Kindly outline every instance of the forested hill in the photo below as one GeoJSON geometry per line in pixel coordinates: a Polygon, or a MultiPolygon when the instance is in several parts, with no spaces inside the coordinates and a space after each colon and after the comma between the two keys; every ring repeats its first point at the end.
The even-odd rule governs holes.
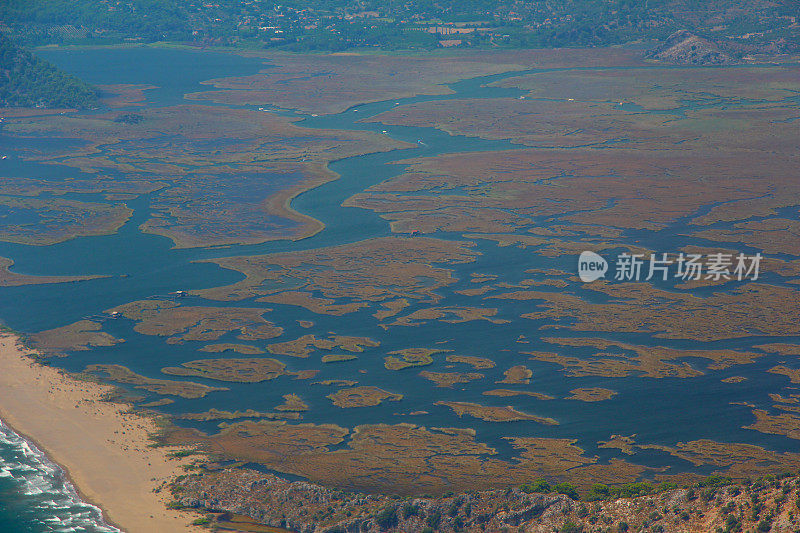
{"type": "Polygon", "coordinates": [[[740,46],[745,54],[766,46],[774,50],[795,50],[800,48],[799,0],[551,0],[546,2],[530,0],[330,0],[210,0],[206,2],[179,0],[3,0],[0,4],[0,26],[5,25],[20,43],[31,45],[62,43],[80,44],[126,42],[178,41],[213,46],[272,47],[296,51],[333,51],[369,47],[390,50],[432,49],[439,47],[480,48],[533,48],[607,46],[643,40],[662,40],[682,29],[701,37],[740,46]]]}
{"type": "Polygon", "coordinates": [[[0,107],[37,107],[46,107],[81,108],[94,107],[97,103],[97,94],[95,90],[79,79],[58,69],[48,62],[15,45],[9,38],[0,33],[0,107]]]}

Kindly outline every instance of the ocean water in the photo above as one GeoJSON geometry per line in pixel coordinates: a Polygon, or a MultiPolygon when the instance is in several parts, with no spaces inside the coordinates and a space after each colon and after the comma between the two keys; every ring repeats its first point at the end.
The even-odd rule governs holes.
{"type": "Polygon", "coordinates": [[[107,524],[104,520],[100,509],[93,505],[83,502],[60,468],[46,457],[44,453],[0,421],[0,533],[67,533],[71,532],[90,533],[112,533],[121,531],[107,524]]]}

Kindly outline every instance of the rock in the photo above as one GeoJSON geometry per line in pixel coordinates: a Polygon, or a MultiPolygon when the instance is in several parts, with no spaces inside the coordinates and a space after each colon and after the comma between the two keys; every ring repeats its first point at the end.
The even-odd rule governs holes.
{"type": "Polygon", "coordinates": [[[800,478],[772,476],[744,484],[732,481],[726,486],[698,486],[661,490],[637,497],[581,502],[560,494],[527,493],[516,488],[477,491],[442,497],[422,497],[404,500],[385,495],[352,493],[299,481],[290,481],[274,475],[243,469],[231,468],[183,476],[172,483],[173,494],[184,508],[205,512],[223,513],[216,519],[221,526],[233,515],[243,515],[267,526],[285,528],[298,533],[419,533],[434,523],[438,533],[479,533],[507,531],[534,533],[553,533],[571,522],[586,531],[615,530],[622,521],[628,524],[631,531],[662,531],[680,533],[724,529],[734,508],[744,531],[755,531],[766,518],[774,519],[771,531],[795,531],[799,525],[796,503],[800,497],[800,478]],[[751,500],[755,496],[763,504],[760,513],[752,513],[751,500]],[[378,517],[390,507],[398,512],[391,520],[378,517]]]}
{"type": "Polygon", "coordinates": [[[735,63],[735,59],[721,49],[717,43],[698,36],[686,30],[679,30],[671,35],[664,43],[647,54],[648,58],[680,64],[705,65],[725,65],[735,63]]]}

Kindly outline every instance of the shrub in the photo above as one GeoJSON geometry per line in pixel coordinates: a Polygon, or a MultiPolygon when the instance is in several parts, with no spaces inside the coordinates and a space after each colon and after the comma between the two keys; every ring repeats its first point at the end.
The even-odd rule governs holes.
{"type": "Polygon", "coordinates": [[[440,524],[441,520],[441,514],[439,511],[435,511],[426,517],[426,522],[427,526],[434,529],[438,528],[440,524]]]}
{"type": "Polygon", "coordinates": [[[580,525],[568,520],[562,526],[559,530],[560,533],[582,533],[583,529],[580,525]]]}
{"type": "Polygon", "coordinates": [[[629,528],[628,524],[624,521],[620,521],[617,526],[617,529],[619,533],[626,533],[629,529],[629,528]]]}
{"type": "Polygon", "coordinates": [[[396,525],[398,520],[397,513],[397,508],[393,505],[389,505],[377,514],[374,519],[377,526],[382,530],[386,530],[396,525]]]}
{"type": "Polygon", "coordinates": [[[193,450],[182,450],[178,451],[167,453],[167,457],[173,459],[182,458],[190,456],[195,454],[196,452],[193,450]]]}
{"type": "Polygon", "coordinates": [[[401,515],[403,519],[407,519],[412,516],[418,515],[419,508],[407,502],[403,504],[401,511],[401,515]]]}
{"type": "Polygon", "coordinates": [[[697,483],[699,487],[718,487],[732,484],[733,480],[729,477],[717,475],[711,475],[697,483]]]}
{"type": "Polygon", "coordinates": [[[552,487],[553,491],[557,492],[557,493],[566,495],[573,499],[579,499],[579,495],[575,486],[569,483],[558,483],[552,487]]]}
{"type": "Polygon", "coordinates": [[[609,486],[602,484],[594,484],[591,488],[586,498],[587,501],[594,501],[601,500],[605,499],[609,497],[611,492],[609,486]]]}
{"type": "Polygon", "coordinates": [[[617,496],[628,498],[654,493],[656,488],[651,484],[646,482],[635,482],[617,487],[614,491],[617,496]]]}
{"type": "Polygon", "coordinates": [[[462,503],[462,499],[461,498],[457,498],[452,502],[448,508],[447,512],[448,516],[453,517],[455,517],[458,513],[460,507],[462,503]]]}
{"type": "Polygon", "coordinates": [[[521,485],[520,489],[527,493],[549,493],[552,489],[549,483],[544,479],[538,479],[530,483],[521,485]]]}

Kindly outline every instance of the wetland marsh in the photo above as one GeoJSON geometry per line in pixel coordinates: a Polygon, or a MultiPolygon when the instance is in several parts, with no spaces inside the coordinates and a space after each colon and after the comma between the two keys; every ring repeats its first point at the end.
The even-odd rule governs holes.
{"type": "Polygon", "coordinates": [[[120,385],[127,400],[172,417],[162,442],[198,446],[217,461],[232,459],[334,487],[386,493],[429,494],[519,485],[541,477],[586,488],[595,483],[682,480],[713,473],[744,477],[800,469],[800,362],[800,286],[799,73],[796,65],[678,68],[649,63],[623,50],[508,52],[444,56],[433,62],[394,54],[365,64],[341,55],[290,56],[130,47],[41,51],[48,60],[106,90],[101,110],[7,115],[0,129],[0,249],[0,319],[52,356],[50,365],[120,385]],[[597,281],[586,285],[577,278],[577,255],[588,249],[612,259],[622,253],[762,253],[763,269],[758,280],[597,281]],[[393,83],[363,87],[365,71],[393,83]]]}

